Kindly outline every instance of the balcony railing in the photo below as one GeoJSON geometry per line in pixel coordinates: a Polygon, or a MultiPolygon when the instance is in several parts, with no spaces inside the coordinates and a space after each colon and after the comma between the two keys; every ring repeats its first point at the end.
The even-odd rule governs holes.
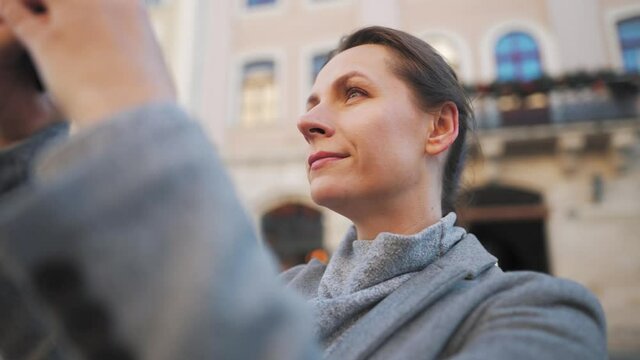
{"type": "Polygon", "coordinates": [[[610,121],[640,117],[640,75],[618,75],[610,73],[602,73],[594,76],[580,74],[558,79],[545,78],[532,83],[496,83],[489,86],[480,86],[469,89],[473,102],[478,129],[493,129],[503,127],[523,126],[543,124],[560,124],[591,121],[610,121]]]}

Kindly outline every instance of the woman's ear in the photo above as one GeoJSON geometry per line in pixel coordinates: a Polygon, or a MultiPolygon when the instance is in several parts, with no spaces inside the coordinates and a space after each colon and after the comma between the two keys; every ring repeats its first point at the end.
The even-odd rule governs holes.
{"type": "Polygon", "coordinates": [[[450,101],[448,101],[443,104],[435,114],[430,127],[425,150],[427,154],[434,156],[448,149],[457,138],[459,129],[459,114],[456,104],[450,101]]]}

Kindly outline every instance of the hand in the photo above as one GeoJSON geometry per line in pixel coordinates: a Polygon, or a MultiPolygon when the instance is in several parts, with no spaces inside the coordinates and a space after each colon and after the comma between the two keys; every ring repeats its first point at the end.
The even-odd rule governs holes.
{"type": "Polygon", "coordinates": [[[175,91],[159,48],[153,34],[143,1],[135,0],[0,0],[0,16],[25,46],[34,60],[46,87],[65,116],[80,126],[89,125],[125,109],[156,101],[175,100],[175,91]]]}

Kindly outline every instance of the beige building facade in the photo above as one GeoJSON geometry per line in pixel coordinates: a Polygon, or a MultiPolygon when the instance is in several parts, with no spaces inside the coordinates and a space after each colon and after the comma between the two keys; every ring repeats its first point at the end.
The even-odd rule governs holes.
{"type": "MultiPolygon", "coordinates": [[[[640,2],[629,0],[451,0],[446,2],[421,0],[277,0],[273,1],[229,0],[166,0],[150,6],[156,27],[175,75],[183,104],[199,118],[216,143],[258,228],[273,220],[277,235],[288,229],[278,221],[302,219],[306,226],[288,226],[289,231],[310,231],[320,235],[319,244],[330,253],[337,246],[349,224],[348,220],[313,204],[309,196],[305,167],[307,146],[295,127],[323,55],[333,48],[341,37],[360,27],[374,24],[399,28],[429,41],[454,65],[462,82],[470,87],[478,120],[477,140],[483,156],[473,156],[464,174],[464,188],[470,200],[460,208],[461,222],[490,235],[492,227],[510,235],[515,242],[530,224],[535,227],[536,238],[531,240],[542,258],[539,269],[583,283],[599,297],[607,314],[611,354],[640,354],[640,103],[637,90],[639,74],[633,70],[633,39],[625,43],[625,36],[635,36],[634,19],[640,19],[640,2]],[[535,51],[514,54],[512,60],[535,56],[533,79],[509,78],[509,64],[500,63],[499,49],[505,36],[514,34],[535,44],[535,51]],[[517,82],[533,83],[522,88],[517,82]]],[[[640,60],[640,44],[635,55],[640,60]]]]}

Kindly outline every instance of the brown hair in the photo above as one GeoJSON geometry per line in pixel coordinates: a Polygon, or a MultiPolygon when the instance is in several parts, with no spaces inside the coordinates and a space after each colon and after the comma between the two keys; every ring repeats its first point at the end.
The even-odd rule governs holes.
{"type": "Polygon", "coordinates": [[[386,46],[396,54],[396,60],[393,69],[397,76],[406,82],[412,90],[420,106],[427,111],[442,104],[447,101],[451,101],[457,106],[459,114],[459,135],[450,148],[443,173],[441,206],[444,214],[454,210],[460,176],[465,162],[467,148],[466,143],[467,131],[473,123],[473,113],[470,102],[454,71],[436,50],[424,41],[405,32],[380,26],[372,26],[358,30],[342,39],[338,47],[330,54],[329,59],[346,50],[357,46],[370,44],[386,46]]]}

